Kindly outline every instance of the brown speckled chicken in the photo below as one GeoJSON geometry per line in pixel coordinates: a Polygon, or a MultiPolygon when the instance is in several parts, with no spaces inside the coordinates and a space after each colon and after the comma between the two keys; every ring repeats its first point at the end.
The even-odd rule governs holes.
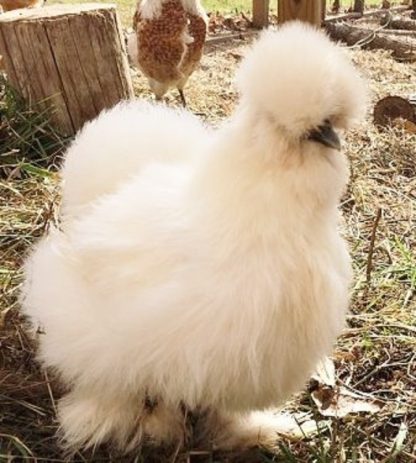
{"type": "Polygon", "coordinates": [[[186,105],[183,89],[189,77],[198,65],[202,55],[207,31],[207,16],[198,0],[139,0],[133,21],[133,27],[136,33],[129,39],[129,52],[133,61],[148,78],[149,84],[157,99],[161,99],[170,87],[177,87],[183,104],[186,105]]]}
{"type": "Polygon", "coordinates": [[[17,9],[26,8],[30,8],[39,7],[43,5],[44,4],[44,0],[0,0],[0,12],[4,11],[5,12],[17,9]]]}

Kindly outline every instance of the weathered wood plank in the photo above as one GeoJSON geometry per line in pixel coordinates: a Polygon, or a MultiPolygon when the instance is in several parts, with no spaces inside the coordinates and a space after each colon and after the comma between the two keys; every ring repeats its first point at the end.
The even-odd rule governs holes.
{"type": "Polygon", "coordinates": [[[308,22],[315,25],[320,26],[323,18],[323,4],[322,0],[279,0],[278,5],[278,17],[279,23],[283,23],[287,21],[298,19],[299,20],[308,22]]]}
{"type": "Polygon", "coordinates": [[[82,63],[78,55],[74,40],[69,28],[68,20],[48,22],[46,26],[47,35],[52,48],[56,64],[62,83],[64,92],[67,96],[68,109],[75,129],[80,128],[84,122],[94,117],[94,107],[84,77],[82,67],[82,63]]]}
{"type": "Polygon", "coordinates": [[[39,74],[42,79],[44,95],[50,95],[46,104],[51,103],[55,109],[54,117],[58,128],[64,133],[71,133],[74,129],[61,79],[57,72],[55,58],[50,48],[50,44],[43,24],[37,24],[33,27],[34,35],[34,40],[38,43],[36,59],[39,67],[39,74]]]}
{"type": "MultiPolygon", "coordinates": [[[[10,78],[13,81],[17,81],[16,70],[15,72],[14,66],[11,60],[11,54],[9,53],[5,56],[0,55],[0,69],[4,70],[3,69],[7,66],[9,70],[10,78]]],[[[4,39],[2,31],[0,31],[0,49],[7,50],[8,48],[7,41],[4,39]]]]}
{"type": "Polygon", "coordinates": [[[12,86],[21,93],[24,98],[31,99],[31,93],[27,82],[29,78],[26,68],[24,57],[24,55],[21,50],[19,42],[14,28],[8,24],[4,24],[1,31],[6,47],[1,49],[0,53],[3,57],[5,69],[10,80],[13,76],[15,80],[11,81],[12,86]],[[12,67],[9,73],[9,68],[7,65],[12,62],[12,67]]]}
{"type": "Polygon", "coordinates": [[[253,17],[252,21],[254,27],[261,29],[267,27],[269,23],[269,0],[253,0],[253,17]]]}

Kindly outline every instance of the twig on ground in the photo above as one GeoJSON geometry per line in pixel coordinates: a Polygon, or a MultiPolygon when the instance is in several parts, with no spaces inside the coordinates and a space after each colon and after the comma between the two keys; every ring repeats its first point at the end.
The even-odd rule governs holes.
{"type": "Polygon", "coordinates": [[[368,285],[372,284],[371,283],[371,276],[373,265],[373,256],[377,229],[382,215],[382,209],[378,208],[376,216],[374,222],[370,239],[370,245],[368,253],[366,272],[366,280],[368,285]]]}

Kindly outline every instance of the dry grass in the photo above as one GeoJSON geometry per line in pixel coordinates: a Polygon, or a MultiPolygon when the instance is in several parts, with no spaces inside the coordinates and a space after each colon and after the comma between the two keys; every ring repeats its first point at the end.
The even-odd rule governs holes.
{"type": "MultiPolygon", "coordinates": [[[[175,461],[208,462],[230,461],[261,462],[397,462],[408,463],[416,461],[416,294],[416,239],[415,235],[416,209],[416,136],[395,129],[379,131],[373,126],[370,117],[364,125],[347,136],[346,149],[351,162],[352,178],[342,204],[345,222],[345,234],[350,243],[355,273],[355,281],[348,327],[339,340],[334,356],[337,371],[338,383],[380,404],[382,409],[376,414],[352,414],[342,419],[322,417],[312,402],[307,391],[299,395],[288,407],[327,424],[318,435],[305,437],[298,442],[281,442],[275,456],[259,452],[250,455],[214,456],[209,450],[202,454],[192,453],[192,444],[175,461]],[[369,251],[373,250],[372,267],[369,268],[369,251]],[[378,214],[378,225],[374,226],[378,214]]],[[[96,462],[101,461],[174,462],[172,449],[161,451],[142,450],[120,459],[108,449],[101,449],[94,454],[77,454],[71,459],[65,459],[58,446],[55,435],[57,428],[54,412],[55,404],[60,392],[38,367],[34,359],[34,350],[19,311],[18,296],[22,275],[20,268],[25,254],[32,243],[43,234],[49,222],[55,218],[58,204],[57,175],[41,168],[24,170],[21,163],[10,178],[0,180],[0,274],[1,290],[0,325],[0,461],[81,461],[96,462]]],[[[233,109],[237,97],[232,86],[234,70],[247,44],[243,39],[209,48],[203,60],[201,68],[192,78],[187,93],[191,111],[203,114],[205,119],[214,124],[225,118],[233,109]]],[[[393,62],[387,53],[353,50],[352,57],[368,78],[375,98],[389,94],[408,95],[416,88],[416,65],[393,62]]],[[[150,98],[144,78],[135,77],[135,88],[139,97],[150,98]]],[[[171,104],[179,104],[173,92],[168,98],[171,104]]]]}

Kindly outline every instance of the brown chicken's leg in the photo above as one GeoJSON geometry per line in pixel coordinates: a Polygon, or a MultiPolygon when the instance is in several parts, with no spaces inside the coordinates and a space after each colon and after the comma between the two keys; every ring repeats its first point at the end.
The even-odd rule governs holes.
{"type": "Polygon", "coordinates": [[[187,105],[186,100],[184,94],[183,89],[178,89],[180,97],[183,107],[185,107],[186,109],[187,105]]]}

